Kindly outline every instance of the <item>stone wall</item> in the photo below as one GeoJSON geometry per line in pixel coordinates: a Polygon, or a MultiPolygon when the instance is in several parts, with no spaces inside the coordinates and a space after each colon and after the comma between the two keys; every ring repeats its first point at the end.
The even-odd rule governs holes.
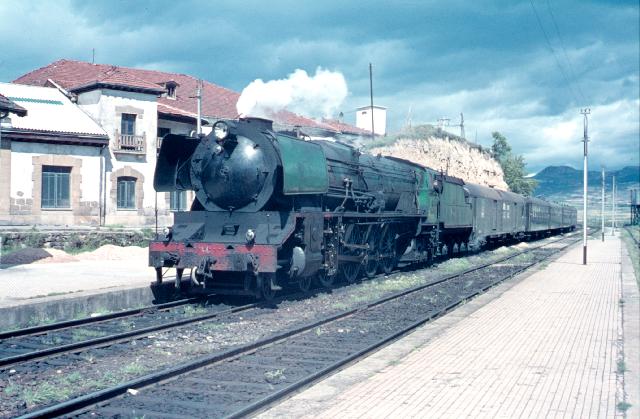
{"type": "Polygon", "coordinates": [[[106,244],[111,244],[121,246],[128,246],[133,245],[142,246],[146,246],[149,240],[154,237],[153,231],[147,230],[137,231],[132,230],[120,231],[103,231],[99,230],[85,231],[77,231],[73,230],[63,231],[46,231],[28,230],[16,232],[4,232],[0,231],[1,244],[3,248],[16,248],[25,247],[44,248],[69,249],[87,247],[92,247],[96,248],[106,244]]]}

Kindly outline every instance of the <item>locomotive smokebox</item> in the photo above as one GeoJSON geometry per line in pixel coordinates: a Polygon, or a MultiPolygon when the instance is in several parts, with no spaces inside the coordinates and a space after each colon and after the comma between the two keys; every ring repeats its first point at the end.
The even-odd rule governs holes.
{"type": "Polygon", "coordinates": [[[271,134],[272,121],[258,118],[248,118],[237,121],[220,121],[215,124],[211,133],[204,138],[195,138],[177,135],[168,135],[163,140],[159,155],[155,173],[154,186],[157,192],[169,192],[177,190],[194,190],[200,205],[204,210],[213,211],[217,210],[251,212],[261,210],[274,194],[276,174],[280,160],[273,144],[274,138],[271,134]]]}
{"type": "Polygon", "coordinates": [[[265,182],[269,174],[276,169],[271,165],[263,147],[243,136],[238,136],[232,141],[227,141],[222,145],[215,145],[213,153],[207,153],[207,147],[204,147],[205,154],[197,157],[202,159],[202,169],[201,174],[202,188],[206,195],[206,199],[223,209],[232,210],[245,207],[258,199],[265,186],[265,182]]]}

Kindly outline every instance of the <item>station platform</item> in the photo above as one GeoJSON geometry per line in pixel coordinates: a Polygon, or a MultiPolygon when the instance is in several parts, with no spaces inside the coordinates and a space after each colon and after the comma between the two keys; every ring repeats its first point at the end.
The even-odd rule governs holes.
{"type": "MultiPolygon", "coordinates": [[[[6,330],[97,314],[150,305],[155,301],[156,296],[150,286],[155,280],[155,272],[148,265],[148,255],[146,249],[133,247],[116,249],[113,245],[114,250],[107,246],[103,251],[81,257],[56,256],[38,263],[18,265],[0,269],[0,330],[6,330]]],[[[168,279],[172,280],[175,274],[171,273],[168,279]]]]}
{"type": "Polygon", "coordinates": [[[547,265],[502,284],[444,316],[261,414],[260,418],[301,417],[342,418],[415,417],[623,417],[640,418],[640,311],[638,287],[627,250],[618,237],[607,236],[604,243],[595,239],[588,242],[589,257],[587,266],[582,265],[582,244],[577,244],[547,265]]]}

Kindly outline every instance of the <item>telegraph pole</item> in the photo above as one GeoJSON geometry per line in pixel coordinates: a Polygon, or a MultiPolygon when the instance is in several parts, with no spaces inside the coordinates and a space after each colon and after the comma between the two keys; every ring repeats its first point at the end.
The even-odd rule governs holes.
{"type": "Polygon", "coordinates": [[[374,112],[373,97],[372,76],[372,65],[370,62],[369,65],[370,87],[370,95],[371,117],[371,136],[373,141],[375,139],[374,122],[374,112]]]}
{"type": "Polygon", "coordinates": [[[612,236],[616,235],[615,234],[616,222],[616,179],[614,174],[612,177],[612,219],[611,223],[612,227],[612,236]]]}
{"type": "Polygon", "coordinates": [[[604,164],[601,168],[602,186],[601,209],[601,236],[603,243],[605,240],[605,217],[604,213],[605,209],[605,173],[604,164]]]}
{"type": "Polygon", "coordinates": [[[198,136],[202,133],[201,122],[201,117],[202,95],[202,81],[198,79],[197,84],[196,94],[197,104],[197,123],[196,132],[198,136]]]}
{"type": "Polygon", "coordinates": [[[590,113],[590,108],[586,108],[579,111],[583,115],[584,125],[584,131],[583,135],[584,149],[583,174],[583,265],[587,265],[587,198],[588,176],[588,116],[590,113]]]}

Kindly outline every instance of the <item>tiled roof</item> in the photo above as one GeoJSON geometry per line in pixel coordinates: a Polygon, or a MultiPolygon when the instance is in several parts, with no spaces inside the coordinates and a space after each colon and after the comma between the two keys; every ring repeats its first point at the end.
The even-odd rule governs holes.
{"type": "Polygon", "coordinates": [[[331,119],[323,119],[322,122],[330,126],[335,130],[341,133],[346,134],[366,136],[371,136],[371,131],[347,124],[337,120],[331,119]]]}
{"type": "MultiPolygon", "coordinates": [[[[164,91],[165,82],[172,81],[177,84],[175,98],[158,97],[159,112],[170,114],[195,117],[197,110],[195,95],[198,79],[188,75],[150,70],[121,67],[111,65],[97,64],[63,59],[55,62],[26,74],[15,80],[15,83],[46,86],[49,79],[54,81],[66,89],[72,91],[94,85],[98,82],[110,82],[124,86],[128,85],[141,89],[154,86],[164,91]]],[[[228,119],[234,119],[238,117],[236,103],[241,94],[203,80],[202,101],[202,116],[211,119],[223,118],[228,119]]],[[[333,131],[339,131],[331,125],[285,111],[280,111],[274,117],[274,122],[284,125],[297,126],[333,131]]]]}
{"type": "Polygon", "coordinates": [[[18,116],[23,117],[27,114],[27,111],[22,107],[16,104],[1,94],[0,95],[0,112],[7,112],[17,114],[18,116]]]}
{"type": "Polygon", "coordinates": [[[56,88],[40,87],[6,83],[0,83],[0,93],[21,106],[27,111],[27,116],[20,118],[11,118],[11,128],[32,131],[92,135],[108,138],[107,134],[98,123],[97,123],[56,88]]]}

